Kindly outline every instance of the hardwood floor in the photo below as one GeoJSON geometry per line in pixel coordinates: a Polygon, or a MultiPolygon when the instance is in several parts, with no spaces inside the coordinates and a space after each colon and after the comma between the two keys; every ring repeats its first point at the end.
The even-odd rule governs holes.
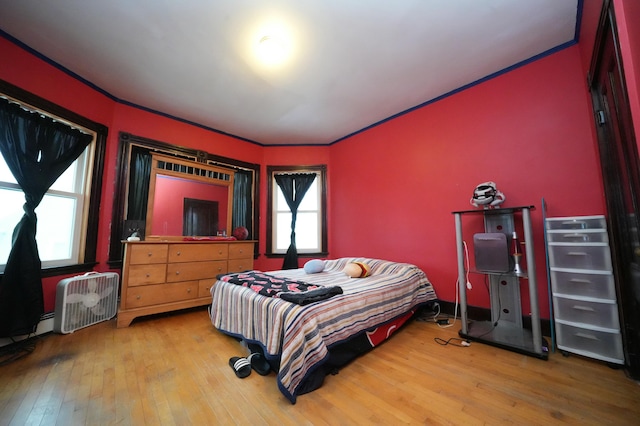
{"type": "Polygon", "coordinates": [[[477,343],[469,347],[441,346],[433,340],[456,337],[459,326],[440,328],[434,323],[413,321],[375,350],[357,359],[334,376],[328,376],[320,389],[300,397],[294,406],[278,391],[274,373],[263,377],[254,372],[245,379],[237,378],[227,362],[231,356],[246,355],[240,343],[216,331],[211,325],[206,310],[197,309],[180,313],[136,320],[130,328],[116,329],[115,319],[66,335],[49,334],[38,339],[33,352],[26,357],[0,367],[0,425],[144,425],[281,424],[285,425],[426,424],[515,424],[638,425],[640,417],[640,385],[626,377],[622,370],[615,370],[599,362],[575,356],[564,357],[556,351],[545,361],[477,343]]]}

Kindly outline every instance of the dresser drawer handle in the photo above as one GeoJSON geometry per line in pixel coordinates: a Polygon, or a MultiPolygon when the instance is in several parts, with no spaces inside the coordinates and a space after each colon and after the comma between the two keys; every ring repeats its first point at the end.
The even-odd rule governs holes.
{"type": "Polygon", "coordinates": [[[187,291],[187,293],[191,293],[191,288],[188,288],[187,291]]]}
{"type": "Polygon", "coordinates": [[[146,277],[149,278],[150,276],[149,272],[148,274],[147,272],[146,277]]]}
{"type": "Polygon", "coordinates": [[[180,256],[181,254],[181,253],[179,250],[177,253],[177,256],[180,256]]]}
{"type": "Polygon", "coordinates": [[[180,271],[176,271],[175,274],[178,275],[180,274],[180,271]]]}
{"type": "Polygon", "coordinates": [[[595,312],[595,309],[591,308],[592,307],[577,305],[573,305],[572,308],[578,310],[589,312],[595,312]]]}
{"type": "Polygon", "coordinates": [[[151,257],[152,256],[152,252],[148,252],[148,257],[151,257]]]}
{"type": "Polygon", "coordinates": [[[138,294],[136,297],[137,300],[140,300],[141,298],[140,294],[139,296],[138,294]]]}

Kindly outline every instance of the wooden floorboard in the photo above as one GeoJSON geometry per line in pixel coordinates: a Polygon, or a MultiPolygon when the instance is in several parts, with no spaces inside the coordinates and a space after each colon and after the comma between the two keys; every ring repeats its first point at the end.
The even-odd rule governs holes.
{"type": "Polygon", "coordinates": [[[442,328],[431,322],[412,321],[381,346],[357,359],[334,375],[328,376],[320,389],[298,397],[297,404],[291,404],[278,390],[275,373],[263,377],[254,372],[245,379],[238,379],[228,364],[229,357],[247,354],[239,342],[218,332],[212,327],[206,309],[195,309],[177,313],[137,319],[129,328],[117,329],[115,319],[65,335],[49,334],[35,339],[35,348],[31,354],[0,367],[0,425],[184,425],[188,424],[289,425],[433,424],[470,425],[514,424],[519,425],[640,425],[640,384],[626,377],[623,370],[611,368],[604,363],[574,355],[566,357],[556,352],[546,361],[474,342],[469,347],[441,346],[433,340],[456,338],[459,327],[442,328]]]}

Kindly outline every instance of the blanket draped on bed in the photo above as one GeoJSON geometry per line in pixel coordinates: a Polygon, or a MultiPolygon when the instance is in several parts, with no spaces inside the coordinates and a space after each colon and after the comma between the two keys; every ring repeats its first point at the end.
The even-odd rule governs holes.
{"type": "Polygon", "coordinates": [[[327,299],[335,295],[342,294],[342,288],[335,286],[323,286],[311,284],[301,281],[273,275],[258,271],[250,271],[246,272],[231,274],[222,274],[218,276],[218,280],[227,282],[249,288],[259,294],[269,297],[278,297],[284,300],[301,305],[305,305],[311,303],[327,299]]]}
{"type": "Polygon", "coordinates": [[[305,381],[321,370],[322,365],[329,361],[331,349],[356,339],[366,338],[369,347],[375,346],[389,336],[397,327],[392,322],[412,311],[417,307],[437,298],[435,292],[423,271],[414,265],[366,258],[344,258],[326,261],[324,271],[316,274],[306,274],[303,269],[275,271],[271,274],[322,286],[340,286],[344,294],[323,301],[303,306],[288,302],[279,298],[265,297],[245,287],[219,281],[211,288],[212,298],[211,321],[218,330],[261,347],[268,360],[279,364],[277,379],[279,389],[294,404],[298,395],[312,390],[305,381]],[[350,278],[343,273],[344,266],[351,261],[363,261],[371,267],[371,276],[364,278],[350,278]]]}

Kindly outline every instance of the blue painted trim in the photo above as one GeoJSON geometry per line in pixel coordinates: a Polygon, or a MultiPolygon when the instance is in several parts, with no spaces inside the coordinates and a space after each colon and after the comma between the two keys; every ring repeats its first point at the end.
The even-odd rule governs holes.
{"type": "Polygon", "coordinates": [[[9,34],[0,29],[0,36],[12,42],[42,60],[99,92],[118,103],[168,118],[206,130],[264,147],[274,147],[331,146],[339,142],[418,109],[434,103],[518,68],[577,44],[579,39],[584,0],[578,0],[576,15],[576,26],[574,34],[574,39],[513,65],[427,101],[374,123],[326,144],[312,144],[308,143],[294,144],[266,144],[232,134],[188,120],[155,110],[120,99],[38,52],[9,34]]]}
{"type": "Polygon", "coordinates": [[[577,44],[576,40],[574,39],[520,62],[465,85],[437,97],[396,114],[354,132],[334,141],[328,144],[332,145],[346,139],[384,123],[421,108],[439,101],[477,85],[507,73],[513,70],[536,61],[559,51],[577,44]]]}
{"type": "Polygon", "coordinates": [[[247,142],[262,146],[268,146],[252,140],[228,133],[191,121],[136,104],[119,98],[101,88],[65,67],[54,61],[12,36],[4,31],[0,29],[0,37],[4,38],[33,55],[50,65],[107,97],[117,103],[128,106],[157,115],[172,119],[177,121],[237,139],[247,142]]]}
{"type": "Polygon", "coordinates": [[[88,86],[111,99],[117,102],[119,100],[108,92],[99,87],[63,66],[47,57],[9,34],[0,29],[0,36],[6,39],[26,51],[66,74],[88,86]]]}
{"type": "Polygon", "coordinates": [[[131,102],[119,99],[115,99],[117,103],[128,106],[157,115],[172,119],[176,121],[191,125],[195,127],[198,127],[208,131],[214,132],[219,134],[227,136],[264,147],[269,146],[246,138],[229,133],[210,127],[189,120],[174,116],[170,114],[155,110],[147,107],[141,106],[131,102]]]}
{"type": "Polygon", "coordinates": [[[579,41],[581,29],[581,23],[583,12],[584,0],[578,0],[577,6],[576,21],[576,26],[574,36],[574,40],[575,40],[577,44],[579,41]]]}

